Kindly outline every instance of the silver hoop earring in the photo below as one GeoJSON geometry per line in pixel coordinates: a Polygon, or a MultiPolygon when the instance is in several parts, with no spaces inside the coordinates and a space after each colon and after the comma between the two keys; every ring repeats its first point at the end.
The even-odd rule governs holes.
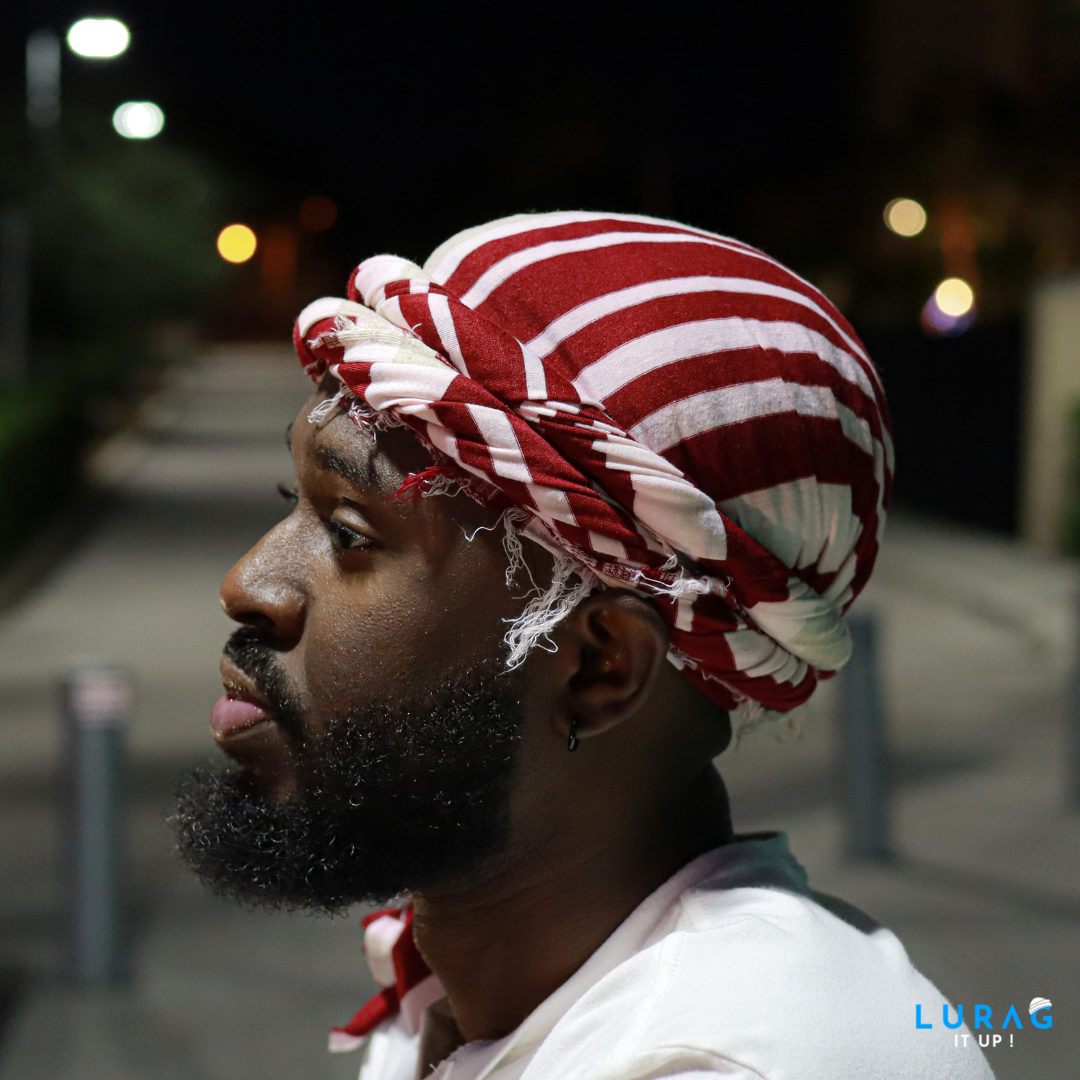
{"type": "Polygon", "coordinates": [[[568,751],[572,752],[577,749],[579,742],[577,735],[577,727],[578,721],[576,717],[571,722],[567,745],[568,751]]]}

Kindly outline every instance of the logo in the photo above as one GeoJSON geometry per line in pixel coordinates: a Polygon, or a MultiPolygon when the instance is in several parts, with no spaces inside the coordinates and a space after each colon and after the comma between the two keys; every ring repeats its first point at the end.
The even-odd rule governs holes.
{"type": "MultiPolygon", "coordinates": [[[[945,1028],[955,1031],[954,1045],[967,1047],[973,1037],[981,1048],[993,1048],[1003,1044],[1008,1033],[1008,1046],[1014,1046],[1015,1033],[1025,1028],[1015,1004],[1010,1004],[999,1027],[995,1028],[992,1006],[985,1004],[975,1004],[969,1016],[972,1021],[973,1033],[957,1030],[964,1026],[965,1007],[962,1003],[952,1006],[946,1001],[941,1006],[942,1023],[945,1028]]],[[[1053,1017],[1050,1011],[1052,1003],[1045,997],[1033,997],[1028,1006],[1028,1024],[1031,1028],[1044,1030],[1052,1027],[1053,1017]]],[[[917,1003],[915,1010],[915,1028],[920,1029],[932,1029],[935,1025],[930,1014],[924,1019],[922,1005],[917,1003]]]]}

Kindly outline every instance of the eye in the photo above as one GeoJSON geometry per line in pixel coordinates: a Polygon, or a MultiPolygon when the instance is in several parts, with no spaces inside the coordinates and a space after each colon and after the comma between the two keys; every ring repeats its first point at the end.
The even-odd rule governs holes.
{"type": "Polygon", "coordinates": [[[290,488],[279,482],[277,485],[277,493],[287,502],[295,505],[298,501],[299,493],[297,488],[290,488]]]}
{"type": "Polygon", "coordinates": [[[342,551],[352,551],[374,547],[373,541],[335,516],[330,518],[327,522],[335,547],[342,551]]]}

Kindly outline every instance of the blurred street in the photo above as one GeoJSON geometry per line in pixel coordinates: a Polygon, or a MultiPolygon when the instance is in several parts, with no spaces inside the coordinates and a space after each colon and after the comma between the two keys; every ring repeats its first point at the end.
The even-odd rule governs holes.
{"type": "MultiPolygon", "coordinates": [[[[352,1076],[359,1059],[325,1053],[326,1028],[346,1020],[372,990],[361,959],[359,921],[252,915],[206,897],[172,858],[162,816],[179,771],[211,753],[206,718],[218,693],[217,661],[229,624],[216,603],[218,585],[230,565],[284,512],[274,484],[291,476],[282,435],[308,391],[292,354],[260,346],[212,350],[173,372],[161,392],[144,404],[139,424],[98,452],[91,468],[100,507],[89,526],[79,512],[47,541],[68,551],[48,578],[0,617],[0,865],[0,973],[17,1002],[0,1043],[0,1080],[273,1080],[352,1076]],[[78,993],[58,981],[61,902],[57,882],[57,681],[69,666],[86,659],[122,663],[135,680],[129,809],[131,983],[118,990],[78,993]]],[[[1080,813],[1065,810],[1062,693],[1074,647],[1072,610],[1077,584],[1074,566],[1001,538],[896,515],[890,523],[876,575],[857,607],[880,617],[882,681],[896,762],[895,864],[855,867],[842,858],[842,828],[834,797],[831,686],[825,685],[807,712],[801,738],[779,741],[761,732],[720,758],[740,831],[783,828],[817,888],[851,900],[897,932],[922,970],[954,1001],[1015,1004],[1025,1020],[1028,1000],[1043,995],[1055,1003],[1053,1029],[1018,1033],[1015,1045],[988,1052],[999,1078],[1072,1076],[1080,981],[1080,813]]]]}
{"type": "Polygon", "coordinates": [[[221,689],[216,666],[230,624],[217,603],[217,590],[227,569],[285,510],[275,485],[292,477],[283,434],[310,391],[290,350],[233,348],[174,371],[160,394],[145,404],[139,428],[109,444],[91,466],[104,505],[89,536],[79,517],[64,525],[70,555],[43,585],[0,621],[0,864],[5,870],[0,902],[0,964],[9,985],[22,979],[25,992],[0,1049],[0,1075],[6,1080],[126,1080],[353,1076],[356,1056],[330,1056],[325,1049],[328,1026],[346,1021],[371,992],[353,922],[251,914],[208,897],[172,856],[163,814],[181,771],[214,753],[206,722],[221,689]],[[132,982],[120,991],[78,992],[63,987],[58,977],[61,898],[58,892],[56,778],[59,736],[56,681],[72,663],[89,660],[117,661],[129,669],[135,684],[135,714],[130,728],[129,867],[132,982]]]}

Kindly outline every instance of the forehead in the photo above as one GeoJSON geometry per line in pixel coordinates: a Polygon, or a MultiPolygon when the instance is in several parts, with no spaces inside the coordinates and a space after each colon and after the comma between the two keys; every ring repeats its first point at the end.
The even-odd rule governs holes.
{"type": "Polygon", "coordinates": [[[415,434],[405,427],[381,431],[370,428],[361,429],[344,411],[337,411],[324,420],[312,424],[308,418],[312,409],[326,398],[319,394],[304,405],[296,421],[289,428],[288,441],[298,468],[310,468],[337,473],[358,489],[388,498],[393,495],[407,476],[432,464],[432,459],[415,434]]]}

